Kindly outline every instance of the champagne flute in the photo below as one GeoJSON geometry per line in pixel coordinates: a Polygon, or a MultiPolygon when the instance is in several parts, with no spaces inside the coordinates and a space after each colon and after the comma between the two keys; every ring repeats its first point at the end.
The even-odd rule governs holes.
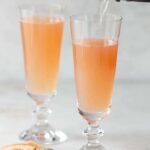
{"type": "Polygon", "coordinates": [[[45,146],[62,142],[66,140],[67,138],[63,132],[55,130],[49,123],[49,116],[51,112],[49,108],[50,101],[55,97],[56,93],[57,80],[59,64],[60,54],[64,24],[64,18],[62,14],[62,7],[59,5],[34,5],[32,6],[24,5],[20,7],[20,23],[21,27],[22,39],[24,54],[25,73],[26,79],[26,87],[27,93],[34,101],[37,107],[35,112],[37,120],[35,124],[29,129],[25,131],[20,134],[20,139],[27,140],[33,140],[45,146]]]}
{"type": "Polygon", "coordinates": [[[70,21],[72,42],[74,59],[74,65],[76,86],[77,96],[77,104],[80,115],[88,122],[88,126],[85,130],[85,135],[86,133],[88,139],[88,143],[83,148],[83,150],[102,149],[99,138],[103,135],[103,131],[100,127],[100,122],[105,116],[109,114],[111,105],[111,100],[115,73],[117,57],[118,45],[118,41],[120,32],[122,17],[111,14],[98,15],[94,14],[84,15],[80,15],[75,15],[71,16],[70,21]]]}

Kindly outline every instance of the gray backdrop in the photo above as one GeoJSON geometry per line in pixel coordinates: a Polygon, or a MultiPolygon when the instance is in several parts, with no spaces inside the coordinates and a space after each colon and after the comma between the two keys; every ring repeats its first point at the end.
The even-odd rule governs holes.
{"type": "MultiPolygon", "coordinates": [[[[150,58],[149,60],[150,52],[149,48],[150,46],[149,42],[150,36],[150,22],[149,18],[150,14],[150,4],[138,3],[128,3],[124,2],[120,3],[116,3],[112,0],[111,0],[111,4],[109,8],[109,11],[123,16],[123,22],[120,41],[119,55],[118,60],[117,74],[117,78],[123,80],[129,79],[130,80],[146,80],[150,79],[150,69],[148,69],[150,64],[150,58]]],[[[1,73],[0,77],[0,81],[9,79],[16,80],[22,80],[23,78],[22,54],[22,50],[20,38],[19,25],[18,21],[19,19],[17,5],[20,4],[29,2],[29,0],[0,0],[0,73],[1,73]]],[[[63,44],[61,61],[60,74],[60,78],[72,79],[73,74],[72,59],[72,50],[70,40],[70,36],[68,22],[68,16],[73,13],[86,11],[87,12],[91,11],[94,12],[98,9],[98,0],[64,0],[65,4],[64,5],[68,14],[66,18],[66,25],[63,44]]],[[[54,1],[50,0],[41,0],[45,3],[53,3],[54,1]]],[[[63,0],[56,0],[54,2],[59,2],[63,3],[63,0]]],[[[37,2],[38,0],[33,1],[37,2]]]]}

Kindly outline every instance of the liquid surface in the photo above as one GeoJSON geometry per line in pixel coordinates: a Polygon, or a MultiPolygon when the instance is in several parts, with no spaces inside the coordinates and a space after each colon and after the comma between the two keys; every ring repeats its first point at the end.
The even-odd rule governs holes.
{"type": "Polygon", "coordinates": [[[62,40],[63,28],[64,25],[63,20],[59,17],[30,17],[28,18],[22,18],[20,22],[21,24],[22,37],[24,52],[24,56],[25,68],[27,87],[28,92],[29,92],[33,94],[38,94],[42,95],[45,94],[49,94],[56,89],[57,78],[58,72],[61,44],[62,40]]]}
{"type": "Polygon", "coordinates": [[[112,91],[114,79],[116,64],[117,54],[118,44],[115,42],[111,40],[99,39],[88,39],[79,41],[73,43],[74,53],[75,75],[77,92],[78,102],[79,108],[84,111],[89,112],[102,112],[107,111],[107,110],[111,104],[111,101],[112,91]]]}

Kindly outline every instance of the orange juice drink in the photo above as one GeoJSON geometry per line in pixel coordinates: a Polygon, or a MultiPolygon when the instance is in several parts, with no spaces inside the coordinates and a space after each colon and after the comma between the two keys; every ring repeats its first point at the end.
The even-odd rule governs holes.
{"type": "Polygon", "coordinates": [[[39,17],[34,17],[22,18],[20,22],[21,22],[22,40],[23,41],[24,55],[25,68],[27,87],[28,92],[35,94],[48,94],[55,90],[56,86],[58,71],[60,55],[61,43],[62,42],[63,26],[64,26],[63,19],[59,17],[46,17],[43,16],[39,17]]]}
{"type": "Polygon", "coordinates": [[[77,41],[73,43],[74,54],[75,74],[77,93],[78,100],[78,104],[80,109],[86,112],[102,112],[107,111],[107,110],[111,104],[111,100],[113,85],[115,72],[117,55],[118,46],[117,42],[107,39],[87,39],[83,40],[77,41]]]}

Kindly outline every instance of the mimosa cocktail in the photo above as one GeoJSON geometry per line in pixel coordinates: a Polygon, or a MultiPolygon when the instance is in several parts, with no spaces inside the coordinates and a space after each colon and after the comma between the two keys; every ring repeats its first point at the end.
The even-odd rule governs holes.
{"type": "Polygon", "coordinates": [[[77,95],[77,104],[80,115],[88,122],[88,126],[85,132],[87,136],[88,141],[86,145],[80,150],[100,150],[104,148],[100,145],[99,137],[103,136],[103,131],[100,127],[100,122],[105,116],[109,114],[111,105],[112,93],[116,66],[118,47],[118,42],[120,31],[122,18],[118,16],[111,14],[100,14],[96,15],[73,15],[70,19],[71,33],[73,50],[74,60],[74,65],[75,79],[77,95]]]}
{"type": "Polygon", "coordinates": [[[26,82],[26,89],[29,96],[33,99],[36,104],[37,108],[34,112],[37,119],[35,124],[29,129],[21,133],[20,138],[24,140],[33,140],[45,147],[49,146],[50,144],[54,144],[62,142],[66,140],[67,138],[63,132],[55,130],[49,123],[49,115],[51,114],[51,110],[49,108],[50,101],[56,94],[57,82],[60,54],[63,33],[64,23],[64,18],[62,14],[62,9],[60,5],[34,5],[32,6],[24,6],[20,8],[21,13],[20,22],[21,27],[22,39],[24,54],[24,59],[26,82]]]}
{"type": "Polygon", "coordinates": [[[44,95],[49,94],[55,90],[56,90],[56,86],[58,73],[58,69],[60,56],[60,52],[62,39],[63,29],[64,24],[62,19],[59,17],[54,17],[50,16],[52,17],[36,17],[22,18],[21,21],[21,26],[23,43],[24,53],[25,68],[26,76],[27,88],[28,92],[36,94],[44,95]]]}
{"type": "Polygon", "coordinates": [[[117,52],[118,46],[117,42],[111,40],[103,39],[88,39],[79,41],[73,43],[74,53],[75,75],[77,91],[78,101],[79,109],[80,107],[83,111],[90,112],[97,112],[101,111],[102,112],[107,111],[107,110],[111,103],[111,98],[114,79],[115,70],[116,66],[117,52]]]}

